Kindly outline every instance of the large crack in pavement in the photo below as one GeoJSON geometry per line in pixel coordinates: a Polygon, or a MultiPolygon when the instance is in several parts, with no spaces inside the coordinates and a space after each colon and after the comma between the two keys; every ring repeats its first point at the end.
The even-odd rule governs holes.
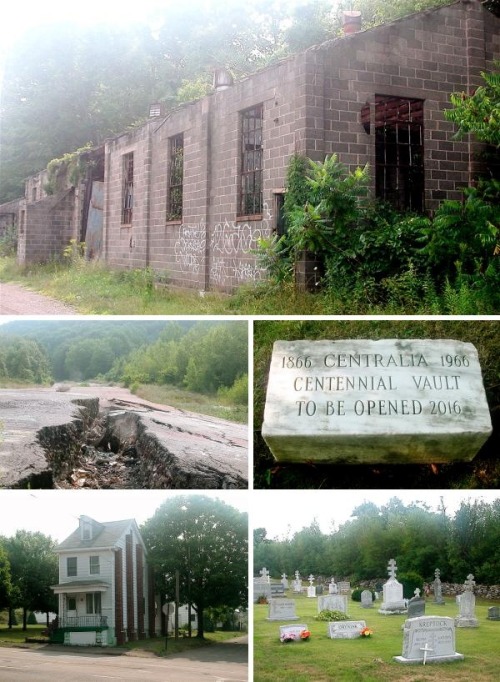
{"type": "Polygon", "coordinates": [[[248,484],[248,443],[246,426],[147,402],[73,393],[58,393],[44,389],[21,391],[0,391],[0,420],[4,422],[4,436],[0,443],[0,486],[18,488],[194,488],[246,488],[248,484]]]}

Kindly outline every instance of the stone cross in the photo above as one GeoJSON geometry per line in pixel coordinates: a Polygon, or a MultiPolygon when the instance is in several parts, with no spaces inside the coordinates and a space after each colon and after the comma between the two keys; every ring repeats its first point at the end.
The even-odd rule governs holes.
{"type": "Polygon", "coordinates": [[[421,592],[420,588],[417,587],[414,591],[414,594],[416,598],[420,598],[420,592],[421,592]]]}
{"type": "Polygon", "coordinates": [[[268,580],[269,578],[269,572],[264,566],[259,572],[263,580],[268,580]]]}
{"type": "Polygon", "coordinates": [[[429,652],[435,651],[434,650],[430,648],[428,643],[426,643],[424,647],[420,647],[420,650],[424,652],[423,659],[423,665],[427,664],[426,663],[427,655],[429,652]]]}
{"type": "Polygon", "coordinates": [[[285,580],[286,580],[287,576],[284,572],[281,576],[282,579],[285,580]]]}
{"type": "Polygon", "coordinates": [[[295,573],[295,579],[298,581],[300,578],[300,574],[298,570],[296,570],[295,573]]]}
{"type": "Polygon", "coordinates": [[[388,563],[389,564],[387,568],[389,575],[390,578],[396,578],[396,572],[397,568],[395,559],[390,559],[388,563]]]}
{"type": "Polygon", "coordinates": [[[308,578],[310,585],[312,586],[314,581],[314,577],[311,573],[308,578]]]}
{"type": "Polygon", "coordinates": [[[464,587],[466,591],[468,591],[472,592],[475,584],[474,577],[474,575],[470,574],[469,574],[464,584],[464,587]]]}
{"type": "Polygon", "coordinates": [[[440,580],[440,569],[437,568],[435,571],[435,578],[436,580],[440,580]]]}

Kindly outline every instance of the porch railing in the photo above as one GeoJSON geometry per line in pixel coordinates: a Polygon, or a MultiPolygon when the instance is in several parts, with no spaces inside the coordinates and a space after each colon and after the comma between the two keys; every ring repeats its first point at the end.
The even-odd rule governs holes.
{"type": "Polygon", "coordinates": [[[85,616],[79,616],[73,617],[63,616],[58,619],[58,628],[79,627],[108,627],[107,616],[97,615],[87,615],[85,616]]]}

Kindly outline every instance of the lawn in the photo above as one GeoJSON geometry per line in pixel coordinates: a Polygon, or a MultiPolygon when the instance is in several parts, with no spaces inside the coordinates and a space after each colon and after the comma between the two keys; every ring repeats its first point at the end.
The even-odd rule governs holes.
{"type": "Polygon", "coordinates": [[[15,626],[10,629],[5,625],[0,625],[0,646],[10,646],[25,643],[26,638],[42,638],[42,632],[46,629],[46,625],[28,625],[26,631],[22,631],[22,626],[15,626]]]}
{"type": "MultiPolygon", "coordinates": [[[[378,613],[379,602],[371,609],[363,609],[359,603],[350,601],[348,607],[350,620],[364,620],[374,633],[370,638],[347,640],[331,640],[327,634],[327,623],[313,619],[317,614],[317,600],[300,595],[291,595],[296,603],[297,623],[305,623],[311,632],[311,640],[282,644],[279,639],[279,626],[285,623],[267,620],[268,605],[254,605],[254,682],[275,682],[282,679],[288,682],[378,682],[423,682],[427,680],[437,680],[441,682],[481,682],[498,680],[500,667],[500,648],[497,643],[500,632],[500,622],[486,620],[487,608],[492,602],[477,600],[476,615],[480,623],[478,628],[456,628],[456,650],[465,656],[465,660],[446,664],[420,665],[403,665],[393,661],[393,656],[402,655],[403,632],[401,628],[406,616],[385,616],[378,613]]],[[[431,598],[427,603],[425,615],[437,615],[454,617],[459,613],[453,597],[446,598],[445,606],[434,605],[431,598]]]]}

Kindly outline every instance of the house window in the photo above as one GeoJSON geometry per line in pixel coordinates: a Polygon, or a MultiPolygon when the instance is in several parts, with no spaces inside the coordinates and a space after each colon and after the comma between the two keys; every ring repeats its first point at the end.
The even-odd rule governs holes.
{"type": "Polygon", "coordinates": [[[100,574],[99,556],[91,556],[89,557],[90,569],[90,574],[100,574]]]}
{"type": "Polygon", "coordinates": [[[134,163],[134,157],[133,153],[129,153],[123,156],[123,187],[122,220],[122,224],[132,224],[133,197],[134,163]]]}
{"type": "Polygon", "coordinates": [[[68,557],[67,560],[67,575],[68,577],[72,577],[77,576],[77,557],[68,557]]]}
{"type": "Polygon", "coordinates": [[[70,611],[76,611],[76,598],[74,597],[68,597],[67,600],[67,610],[70,611]]]}
{"type": "Polygon", "coordinates": [[[94,593],[86,593],[86,614],[101,614],[101,593],[98,592],[94,593]]]}
{"type": "Polygon", "coordinates": [[[376,186],[376,196],[392,204],[397,210],[422,212],[424,205],[423,126],[423,100],[376,95],[375,106],[376,186]]]}
{"type": "Polygon", "coordinates": [[[263,105],[258,105],[241,113],[241,156],[240,193],[238,211],[239,216],[257,215],[262,213],[263,203],[262,181],[263,171],[263,146],[262,139],[263,117],[263,105]]]}
{"type": "Polygon", "coordinates": [[[167,221],[182,220],[183,190],[183,176],[184,144],[183,133],[169,139],[169,179],[167,207],[167,221]]]}

